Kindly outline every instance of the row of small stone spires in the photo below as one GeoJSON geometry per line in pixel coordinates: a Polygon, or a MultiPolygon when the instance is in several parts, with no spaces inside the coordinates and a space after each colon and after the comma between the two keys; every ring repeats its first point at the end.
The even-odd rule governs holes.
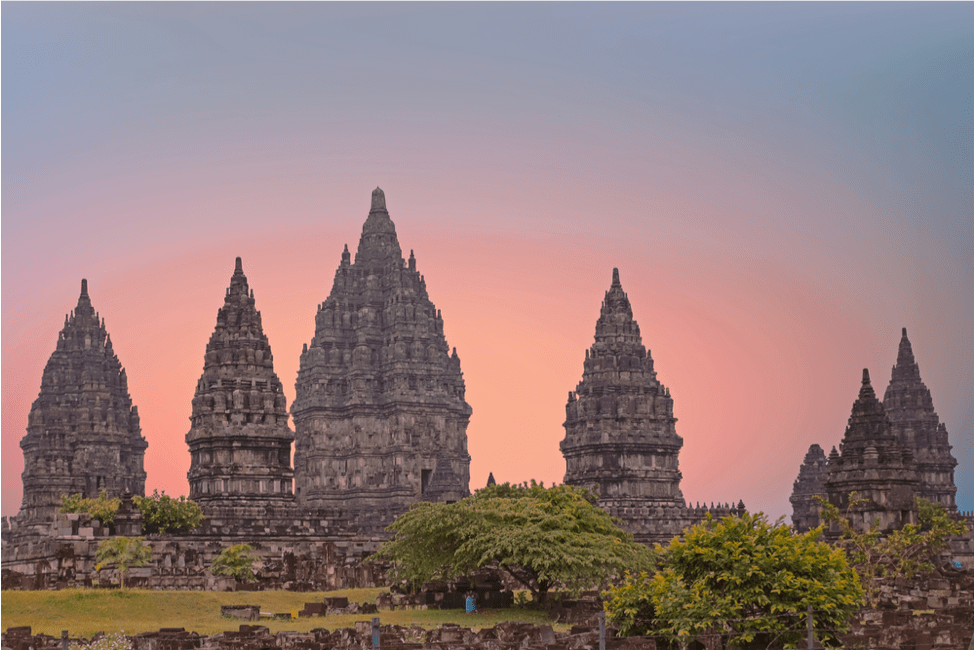
{"type": "Polygon", "coordinates": [[[705,502],[702,507],[698,501],[695,506],[688,506],[688,510],[695,514],[703,515],[709,512],[713,513],[717,512],[722,513],[736,514],[738,515],[743,514],[746,510],[742,499],[736,506],[729,503],[719,503],[715,506],[712,501],[708,507],[705,502]]]}

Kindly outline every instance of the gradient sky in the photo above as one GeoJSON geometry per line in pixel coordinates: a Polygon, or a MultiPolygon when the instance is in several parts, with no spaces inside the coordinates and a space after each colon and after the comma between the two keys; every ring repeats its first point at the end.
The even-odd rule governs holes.
{"type": "Polygon", "coordinates": [[[562,482],[565,402],[578,381],[613,267],[617,267],[661,381],[671,388],[682,449],[683,493],[689,502],[744,500],[751,510],[789,516],[791,487],[809,444],[838,445],[866,366],[881,397],[888,383],[902,327],[907,327],[920,368],[955,450],[959,507],[974,510],[974,3],[617,4],[3,3],[2,8],[2,513],[15,515],[22,497],[20,442],[45,364],[86,277],[93,305],[105,319],[147,438],[147,488],[186,494],[190,403],[236,256],[241,256],[290,406],[301,347],[313,337],[316,305],[328,296],[344,244],[355,250],[375,186],[382,187],[404,251],[413,249],[433,302],[442,311],[448,343],[458,348],[473,414],[468,431],[472,489],[484,485],[489,471],[500,481],[562,482]]]}

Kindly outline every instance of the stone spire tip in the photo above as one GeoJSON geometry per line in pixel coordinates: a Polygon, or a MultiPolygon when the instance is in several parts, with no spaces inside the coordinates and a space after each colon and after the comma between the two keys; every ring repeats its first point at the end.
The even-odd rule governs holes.
{"type": "Polygon", "coordinates": [[[379,210],[386,211],[386,206],[384,193],[378,185],[374,191],[373,189],[372,196],[371,211],[379,210]]]}
{"type": "Polygon", "coordinates": [[[866,385],[870,384],[870,380],[869,373],[867,368],[864,368],[863,370],[862,385],[866,385]]]}
{"type": "Polygon", "coordinates": [[[903,338],[907,338],[907,329],[908,328],[904,327],[902,329],[902,336],[903,338]]]}
{"type": "Polygon", "coordinates": [[[88,296],[88,292],[87,281],[86,279],[82,279],[81,282],[81,296],[86,297],[88,296]]]}
{"type": "Polygon", "coordinates": [[[239,256],[235,258],[235,267],[234,274],[243,274],[242,265],[242,258],[239,256]]]}
{"type": "Polygon", "coordinates": [[[621,287],[621,283],[618,268],[613,268],[612,277],[612,286],[614,287],[616,286],[621,287]]]}

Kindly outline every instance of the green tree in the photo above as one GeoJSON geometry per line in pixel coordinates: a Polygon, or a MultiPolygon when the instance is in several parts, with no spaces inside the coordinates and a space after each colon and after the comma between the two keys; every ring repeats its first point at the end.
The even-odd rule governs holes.
{"type": "Polygon", "coordinates": [[[623,585],[607,590],[607,617],[625,633],[636,634],[652,629],[682,641],[701,633],[718,633],[726,646],[745,648],[781,647],[795,644],[804,637],[808,605],[812,605],[819,640],[830,646],[839,643],[834,631],[846,629],[847,620],[862,605],[863,589],[856,573],[848,566],[845,553],[817,540],[823,530],[819,529],[797,535],[780,520],[770,525],[763,514],[745,514],[739,517],[726,517],[719,521],[710,518],[686,531],[684,540],[674,539],[666,549],[658,548],[660,564],[656,575],[628,574],[623,585]]]}
{"type": "Polygon", "coordinates": [[[199,526],[204,518],[201,508],[196,503],[181,496],[177,499],[154,490],[152,495],[147,497],[133,496],[133,502],[139,510],[143,519],[143,529],[146,534],[161,533],[178,533],[187,532],[199,526]]]}
{"type": "Polygon", "coordinates": [[[125,578],[130,568],[144,566],[148,564],[151,558],[151,548],[145,541],[143,537],[130,538],[126,537],[114,537],[102,541],[97,548],[96,555],[98,561],[95,567],[97,571],[107,566],[113,566],[118,570],[120,577],[120,588],[125,589],[125,578]]]}
{"type": "MultiPolygon", "coordinates": [[[[133,496],[133,503],[140,511],[143,521],[143,529],[146,534],[163,533],[180,533],[187,532],[199,526],[204,519],[201,508],[193,501],[181,495],[178,499],[154,490],[152,495],[147,497],[133,496]]],[[[87,513],[100,520],[104,526],[114,525],[114,519],[121,502],[119,498],[108,498],[106,491],[102,490],[97,499],[83,498],[80,494],[70,495],[62,495],[61,513],[87,513]]]]}
{"type": "Polygon", "coordinates": [[[904,525],[901,529],[893,531],[879,531],[877,521],[866,531],[855,530],[847,514],[866,501],[857,497],[856,493],[851,493],[846,515],[842,514],[836,506],[818,497],[822,510],[822,520],[838,524],[843,534],[838,544],[844,548],[865,586],[867,601],[870,606],[875,606],[879,596],[882,581],[891,578],[910,578],[932,572],[947,547],[949,537],[966,533],[967,528],[963,521],[954,518],[940,505],[918,497],[916,501],[918,509],[918,523],[904,525]]]}
{"type": "Polygon", "coordinates": [[[249,544],[238,544],[224,548],[214,560],[211,567],[212,575],[219,575],[230,576],[241,582],[253,582],[257,579],[254,570],[254,565],[260,557],[249,544]]]}
{"type": "Polygon", "coordinates": [[[114,524],[114,518],[122,500],[118,498],[107,498],[107,490],[101,490],[97,498],[83,498],[81,494],[67,495],[62,495],[60,513],[86,513],[101,521],[103,526],[110,526],[114,524]]]}
{"type": "Polygon", "coordinates": [[[565,485],[547,488],[533,481],[529,484],[490,486],[457,503],[416,503],[388,528],[394,535],[376,555],[393,563],[393,578],[419,585],[430,580],[466,576],[481,568],[496,568],[504,571],[530,590],[536,603],[543,603],[550,589],[556,585],[572,591],[598,586],[613,576],[621,575],[626,567],[649,567],[652,561],[652,552],[618,527],[607,513],[595,505],[595,496],[587,490],[565,485]]]}

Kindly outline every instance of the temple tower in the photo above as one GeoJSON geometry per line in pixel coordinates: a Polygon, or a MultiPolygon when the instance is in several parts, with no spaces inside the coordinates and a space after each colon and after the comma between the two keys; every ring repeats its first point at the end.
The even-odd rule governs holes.
{"type": "Polygon", "coordinates": [[[919,483],[911,451],[899,443],[881,402],[877,399],[870,382],[868,370],[864,369],[861,389],[855,402],[839,451],[833,448],[828,461],[829,476],[826,483],[827,500],[844,512],[848,507],[850,493],[855,492],[858,498],[866,501],[850,512],[851,523],[859,530],[865,530],[878,520],[880,530],[895,530],[908,523],[916,523],[917,508],[915,503],[916,491],[919,483]]]}
{"type": "Polygon", "coordinates": [[[25,468],[22,474],[24,493],[20,516],[25,525],[50,521],[59,508],[62,494],[76,494],[94,498],[103,489],[111,498],[125,494],[144,495],[146,474],[142,464],[147,443],[141,434],[138,412],[129,395],[126,374],[114,352],[104,321],[93,308],[87,290],[87,281],[83,279],[77,306],[66,318],[55,348],[43,371],[40,392],[30,411],[26,436],[19,442],[24,454],[25,468]]]}
{"type": "Polygon", "coordinates": [[[817,527],[820,523],[820,504],[815,497],[826,498],[825,484],[828,478],[827,459],[823,449],[817,444],[812,444],[809,449],[800,468],[798,477],[794,483],[792,495],[790,501],[793,507],[792,520],[797,532],[804,532],[817,527]]]}
{"type": "Polygon", "coordinates": [[[294,436],[288,425],[288,415],[281,383],[274,371],[271,349],[262,328],[261,316],[238,256],[223,305],[218,311],[215,329],[206,347],[203,371],[192,402],[191,428],[185,437],[192,457],[188,475],[191,499],[199,503],[207,515],[226,507],[273,507],[293,502],[290,452],[294,436]]]}
{"type": "Polygon", "coordinates": [[[918,365],[914,357],[906,328],[903,328],[896,363],[893,367],[891,379],[884,396],[883,405],[893,430],[901,445],[912,450],[920,483],[917,492],[917,496],[940,504],[950,511],[956,511],[955,499],[954,468],[958,463],[952,454],[945,425],[941,423],[933,405],[930,391],[921,380],[918,365]]]}
{"type": "Polygon", "coordinates": [[[683,441],[676,433],[672,399],[667,388],[657,380],[652,357],[643,345],[629,300],[621,285],[618,269],[613,269],[611,287],[606,293],[596,327],[594,344],[586,352],[582,379],[568,397],[565,426],[566,434],[560,446],[567,465],[564,483],[590,488],[599,495],[598,503],[613,516],[620,518],[639,541],[666,541],[690,522],[680,486],[681,475],[678,457],[683,441]]]}
{"type": "Polygon", "coordinates": [[[314,337],[302,352],[292,413],[296,435],[295,458],[295,492],[303,507],[345,507],[362,531],[380,531],[411,504],[424,497],[435,470],[446,478],[451,474],[442,464],[449,463],[463,495],[469,492],[469,461],[466,430],[472,410],[465,400],[465,387],[456,350],[451,351],[445,339],[441,314],[431,302],[412,251],[404,261],[394,225],[387,210],[383,190],[376,188],[353,263],[346,245],[328,298],[318,306],[314,337]]]}

